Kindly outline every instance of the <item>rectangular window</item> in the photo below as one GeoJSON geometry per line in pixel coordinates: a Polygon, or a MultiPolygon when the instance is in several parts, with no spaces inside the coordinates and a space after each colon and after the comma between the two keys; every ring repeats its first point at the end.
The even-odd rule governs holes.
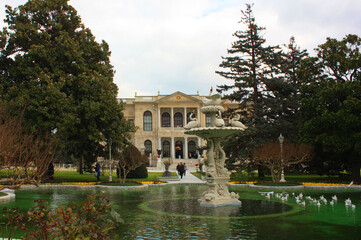
{"type": "Polygon", "coordinates": [[[210,115],[206,114],[206,127],[210,127],[211,125],[211,119],[210,115]]]}

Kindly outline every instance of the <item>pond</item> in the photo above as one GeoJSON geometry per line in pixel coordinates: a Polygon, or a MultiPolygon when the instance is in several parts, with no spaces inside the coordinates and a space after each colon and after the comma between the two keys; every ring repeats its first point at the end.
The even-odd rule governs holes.
{"type": "Polygon", "coordinates": [[[238,193],[242,202],[242,206],[210,207],[200,207],[197,200],[206,189],[204,185],[170,185],[161,187],[150,187],[144,190],[102,190],[98,189],[86,190],[73,189],[31,190],[25,190],[17,191],[15,201],[0,204],[1,209],[6,206],[10,208],[19,207],[25,210],[33,206],[34,200],[39,199],[47,200],[52,208],[72,202],[84,201],[86,194],[104,191],[106,196],[125,221],[119,232],[122,239],[275,239],[279,240],[316,239],[360,239],[361,233],[361,191],[351,190],[346,191],[341,189],[333,190],[320,190],[276,191],[271,195],[259,194],[261,190],[243,187],[233,187],[229,190],[238,193]],[[299,205],[295,199],[302,193],[305,206],[299,205]],[[332,206],[330,203],[332,195],[337,195],[337,201],[332,206]],[[346,206],[344,201],[349,198],[354,206],[346,206]],[[322,195],[328,202],[320,200],[322,195]],[[289,195],[287,201],[283,196],[289,195]]]}

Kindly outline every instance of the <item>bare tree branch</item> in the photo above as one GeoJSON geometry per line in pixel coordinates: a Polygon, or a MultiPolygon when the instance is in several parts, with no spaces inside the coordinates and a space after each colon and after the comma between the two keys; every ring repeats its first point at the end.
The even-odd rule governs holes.
{"type": "Polygon", "coordinates": [[[33,134],[26,133],[22,125],[22,117],[10,116],[4,109],[0,107],[0,169],[2,178],[0,180],[0,189],[7,188],[18,189],[22,184],[29,183],[38,185],[42,179],[53,159],[54,153],[54,148],[49,135],[44,137],[36,136],[33,132],[33,134]]]}
{"type": "MultiPolygon", "coordinates": [[[[272,177],[273,182],[279,182],[280,178],[282,165],[281,160],[281,150],[280,143],[276,142],[268,142],[255,148],[253,155],[253,160],[255,164],[264,166],[270,169],[272,177]]],[[[294,144],[292,143],[284,143],[282,153],[283,162],[283,166],[285,167],[307,161],[311,160],[312,154],[312,149],[309,145],[301,143],[294,144]]]]}

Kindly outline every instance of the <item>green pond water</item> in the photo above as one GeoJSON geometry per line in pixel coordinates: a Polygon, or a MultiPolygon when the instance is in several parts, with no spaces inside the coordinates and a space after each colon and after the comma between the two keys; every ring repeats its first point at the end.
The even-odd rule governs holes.
{"type": "MultiPolygon", "coordinates": [[[[242,202],[242,206],[210,207],[200,207],[197,200],[206,189],[206,186],[198,185],[172,185],[174,186],[153,187],[143,190],[106,190],[102,189],[82,190],[75,188],[71,189],[35,190],[25,190],[17,191],[15,201],[0,203],[0,209],[5,208],[21,207],[24,211],[33,206],[34,200],[39,199],[47,200],[52,207],[85,200],[88,193],[98,193],[103,190],[112,204],[113,208],[117,210],[125,222],[119,230],[120,239],[275,239],[279,240],[316,239],[361,239],[361,191],[351,190],[346,191],[341,189],[320,191],[320,190],[277,191],[269,199],[259,193],[263,190],[241,187],[232,187],[231,190],[238,193],[242,202]],[[322,200],[320,206],[310,201],[305,199],[306,195],[318,200],[322,194],[328,201],[326,205],[322,200]],[[297,196],[302,192],[306,206],[298,205],[293,194],[297,196]],[[276,193],[286,193],[290,195],[287,201],[276,197],[276,193]],[[334,206],[330,205],[331,197],[336,194],[338,199],[334,206]],[[345,205],[345,199],[350,198],[354,207],[345,205]]],[[[1,217],[0,221],[7,221],[1,217]]]]}

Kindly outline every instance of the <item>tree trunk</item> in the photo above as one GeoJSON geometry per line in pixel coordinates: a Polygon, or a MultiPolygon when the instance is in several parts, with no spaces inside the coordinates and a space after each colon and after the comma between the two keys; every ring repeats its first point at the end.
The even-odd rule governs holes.
{"type": "Polygon", "coordinates": [[[361,182],[360,171],[360,169],[361,165],[359,161],[356,160],[358,159],[354,159],[352,162],[351,176],[353,181],[356,182],[361,182]]]}
{"type": "Polygon", "coordinates": [[[82,174],[83,174],[84,157],[82,155],[79,163],[79,173],[82,174]]]}
{"type": "Polygon", "coordinates": [[[275,168],[273,167],[271,168],[270,169],[272,177],[272,181],[275,183],[279,182],[279,178],[280,179],[277,172],[277,174],[275,174],[275,168]]]}
{"type": "Polygon", "coordinates": [[[273,183],[274,182],[276,182],[276,179],[274,171],[271,169],[271,174],[273,183]]]}
{"type": "Polygon", "coordinates": [[[127,174],[125,169],[123,169],[123,184],[125,184],[126,180],[127,174]]]}
{"type": "Polygon", "coordinates": [[[258,166],[258,178],[260,179],[264,179],[265,175],[264,174],[264,170],[263,166],[259,165],[258,166]]]}

